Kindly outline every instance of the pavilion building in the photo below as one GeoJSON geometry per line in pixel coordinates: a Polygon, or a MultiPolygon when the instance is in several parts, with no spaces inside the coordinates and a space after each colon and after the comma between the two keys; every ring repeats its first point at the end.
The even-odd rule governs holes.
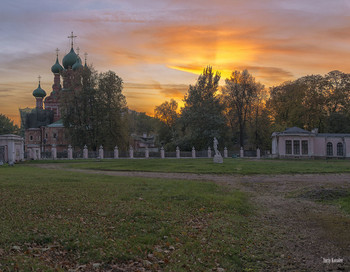
{"type": "Polygon", "coordinates": [[[350,158],[350,134],[330,133],[318,133],[318,129],[316,129],[309,131],[296,127],[291,127],[282,132],[274,132],[272,135],[272,156],[276,158],[350,158]]]}

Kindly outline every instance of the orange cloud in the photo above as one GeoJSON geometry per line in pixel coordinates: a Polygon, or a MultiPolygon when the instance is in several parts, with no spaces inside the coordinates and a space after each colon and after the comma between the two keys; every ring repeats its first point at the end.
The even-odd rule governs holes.
{"type": "Polygon", "coordinates": [[[253,0],[249,1],[227,0],[208,1],[204,0],[151,0],[146,3],[140,0],[119,2],[102,0],[98,2],[77,0],[67,5],[52,6],[47,0],[44,5],[39,0],[25,9],[13,8],[15,4],[11,4],[6,12],[6,3],[3,8],[5,12],[0,21],[2,26],[11,25],[11,31],[3,31],[0,36],[4,42],[0,54],[0,111],[12,116],[18,113],[18,107],[35,106],[31,92],[37,85],[36,79],[39,74],[43,76],[43,88],[50,93],[53,77],[49,69],[55,60],[54,49],[60,46],[60,61],[69,48],[69,42],[66,37],[72,29],[78,36],[76,43],[83,51],[89,52],[88,63],[94,63],[97,71],[113,70],[127,82],[124,89],[129,107],[152,113],[155,106],[170,98],[181,100],[189,84],[195,84],[196,76],[208,65],[221,72],[223,78],[229,77],[233,70],[248,69],[259,81],[268,86],[309,74],[323,74],[335,69],[350,72],[350,63],[345,59],[350,53],[348,45],[348,33],[350,22],[347,12],[349,7],[344,1],[335,4],[331,1],[312,0],[304,1],[253,0]]]}
{"type": "MultiPolygon", "coordinates": [[[[225,79],[230,77],[233,71],[238,70],[247,70],[259,81],[270,86],[274,84],[282,83],[282,82],[293,79],[294,77],[292,73],[284,70],[280,68],[272,67],[247,66],[239,66],[222,65],[218,66],[213,66],[213,69],[218,71],[221,75],[221,79],[225,79]]],[[[186,66],[169,66],[169,68],[192,73],[198,75],[202,74],[204,67],[193,65],[186,66]]]]}
{"type": "Polygon", "coordinates": [[[124,94],[126,97],[130,108],[138,111],[145,112],[150,115],[153,115],[153,111],[155,106],[159,105],[169,98],[173,98],[180,104],[182,104],[182,100],[188,88],[188,85],[180,84],[159,84],[158,82],[154,82],[149,84],[127,83],[124,84],[124,94]]]}

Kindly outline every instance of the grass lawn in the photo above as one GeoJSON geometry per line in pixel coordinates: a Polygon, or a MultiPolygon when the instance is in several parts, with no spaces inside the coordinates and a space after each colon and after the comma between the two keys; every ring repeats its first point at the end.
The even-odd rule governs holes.
{"type": "MultiPolygon", "coordinates": [[[[245,194],[238,191],[231,191],[212,183],[204,183],[193,181],[165,180],[156,179],[116,177],[40,169],[26,165],[17,165],[14,167],[0,166],[0,271],[64,271],[81,266],[82,270],[97,269],[110,269],[122,267],[128,271],[128,267],[140,265],[154,271],[208,271],[220,267],[230,271],[243,271],[246,262],[253,262],[243,253],[249,239],[248,219],[252,211],[245,194]]],[[[196,160],[177,161],[175,166],[171,166],[171,160],[120,160],[100,163],[90,163],[78,166],[106,169],[125,169],[130,164],[129,170],[146,170],[152,163],[169,167],[180,171],[184,165],[196,164],[196,160]]],[[[228,164],[233,165],[241,161],[233,160],[217,166],[229,170],[228,164]]],[[[210,161],[200,160],[205,165],[209,165],[210,161]]],[[[190,167],[185,168],[190,171],[190,167]]]]}
{"type": "Polygon", "coordinates": [[[350,172],[350,161],[346,160],[333,160],[329,161],[323,160],[262,160],[234,159],[229,158],[224,160],[224,164],[214,164],[212,159],[127,159],[107,160],[84,162],[79,163],[77,160],[68,167],[75,168],[105,170],[126,171],[142,171],[165,172],[202,173],[227,174],[253,175],[254,174],[295,174],[318,173],[343,173],[350,172]]]}
{"type": "Polygon", "coordinates": [[[316,189],[297,191],[288,193],[286,197],[298,197],[311,200],[322,203],[335,205],[345,212],[350,214],[350,190],[343,188],[326,188],[322,187],[316,189]]]}
{"type": "MultiPolygon", "coordinates": [[[[347,197],[341,198],[336,202],[341,208],[342,209],[349,214],[350,214],[350,196],[347,197]]],[[[350,191],[349,194],[350,195],[350,191]]]]}

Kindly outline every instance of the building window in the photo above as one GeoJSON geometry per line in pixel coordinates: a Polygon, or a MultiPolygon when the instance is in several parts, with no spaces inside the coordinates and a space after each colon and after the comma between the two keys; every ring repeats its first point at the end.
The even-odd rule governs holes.
{"type": "Polygon", "coordinates": [[[337,156],[343,156],[343,144],[339,142],[337,145],[337,156]]]}
{"type": "Polygon", "coordinates": [[[331,142],[328,142],[327,145],[327,151],[326,149],[327,153],[327,156],[333,156],[333,146],[331,142]]]}
{"type": "Polygon", "coordinates": [[[56,139],[57,138],[57,134],[55,133],[53,133],[53,138],[56,139]]]}
{"type": "Polygon", "coordinates": [[[308,155],[308,141],[307,140],[303,140],[302,143],[302,155],[308,155]]]}
{"type": "Polygon", "coordinates": [[[31,134],[30,136],[30,140],[32,141],[33,140],[33,136],[31,134]]]}
{"type": "Polygon", "coordinates": [[[292,154],[292,141],[290,140],[286,140],[285,145],[286,143],[286,154],[292,154]]]}
{"type": "Polygon", "coordinates": [[[300,141],[298,140],[294,140],[293,143],[294,149],[294,153],[295,155],[299,155],[300,153],[300,141]]]}
{"type": "Polygon", "coordinates": [[[45,136],[46,140],[48,138],[48,134],[46,132],[45,136]]]}

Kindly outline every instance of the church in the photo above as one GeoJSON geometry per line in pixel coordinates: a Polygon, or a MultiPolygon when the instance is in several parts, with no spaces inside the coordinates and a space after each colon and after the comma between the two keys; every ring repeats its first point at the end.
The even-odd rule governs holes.
{"type": "Polygon", "coordinates": [[[72,88],[74,79],[77,71],[87,67],[86,60],[86,52],[85,55],[85,64],[83,67],[79,52],[79,48],[77,48],[77,54],[74,50],[74,46],[73,42],[75,37],[72,32],[69,37],[71,40],[71,51],[63,57],[61,66],[58,57],[58,48],[56,51],[56,62],[50,67],[54,77],[51,94],[47,96],[46,91],[41,88],[40,81],[40,75],[38,86],[32,93],[36,101],[36,107],[33,109],[20,109],[21,123],[23,130],[24,128],[25,148],[28,159],[40,159],[42,154],[46,152],[50,152],[52,147],[56,147],[57,152],[65,152],[68,147],[68,140],[64,126],[61,118],[60,99],[63,93],[68,91],[72,88]],[[61,84],[62,80],[63,88],[61,84]]]}

